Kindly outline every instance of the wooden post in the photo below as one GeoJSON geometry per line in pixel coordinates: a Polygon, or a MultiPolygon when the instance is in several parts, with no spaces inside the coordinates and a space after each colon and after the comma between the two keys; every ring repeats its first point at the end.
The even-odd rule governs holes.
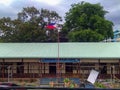
{"type": "Polygon", "coordinates": [[[100,59],[98,59],[99,70],[100,72],[100,59]]]}
{"type": "Polygon", "coordinates": [[[80,62],[79,60],[78,67],[78,74],[80,78],[81,72],[80,74],[81,69],[80,66],[80,62]]]}
{"type": "Polygon", "coordinates": [[[3,62],[2,69],[3,67],[2,71],[2,75],[3,79],[5,78],[4,73],[5,75],[5,67],[4,63],[5,65],[5,60],[3,58],[3,62]]]}
{"type": "Polygon", "coordinates": [[[29,72],[30,74],[30,62],[27,62],[27,73],[26,71],[27,75],[27,78],[29,76],[30,78],[29,74],[30,76],[29,72]]]}
{"type": "Polygon", "coordinates": [[[42,66],[42,62],[40,60],[40,75],[41,73],[40,78],[42,78],[42,70],[43,72],[42,66]]]}
{"type": "MultiPolygon", "coordinates": [[[[98,69],[100,73],[101,71],[100,70],[100,59],[98,59],[98,69]]],[[[98,78],[100,79],[101,77],[101,72],[99,76],[98,78]]]]}
{"type": "MultiPolygon", "coordinates": [[[[120,58],[119,60],[119,69],[120,67],[120,58]]],[[[120,68],[119,70],[119,76],[120,74],[120,68]]]]}

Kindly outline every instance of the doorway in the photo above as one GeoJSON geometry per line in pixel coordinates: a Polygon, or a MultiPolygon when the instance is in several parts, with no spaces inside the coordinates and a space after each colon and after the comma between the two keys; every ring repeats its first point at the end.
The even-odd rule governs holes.
{"type": "Polygon", "coordinates": [[[56,63],[49,63],[49,73],[52,74],[56,74],[56,63]]]}
{"type": "Polygon", "coordinates": [[[102,66],[101,69],[101,74],[107,74],[107,64],[105,63],[100,63],[100,66],[102,66]]]}
{"type": "Polygon", "coordinates": [[[73,63],[66,63],[65,66],[66,68],[65,69],[66,73],[73,73],[73,63]]]}

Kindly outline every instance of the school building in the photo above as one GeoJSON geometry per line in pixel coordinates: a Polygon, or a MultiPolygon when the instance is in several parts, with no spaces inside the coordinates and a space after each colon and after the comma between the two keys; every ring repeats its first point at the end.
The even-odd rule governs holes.
{"type": "Polygon", "coordinates": [[[116,76],[116,77],[120,78],[120,44],[119,42],[111,43],[113,42],[105,43],[101,42],[97,43],[80,43],[76,42],[72,43],[0,43],[0,78],[7,78],[9,74],[13,78],[36,78],[55,77],[63,77],[61,78],[68,77],[87,78],[89,74],[92,69],[99,71],[99,78],[110,78],[111,74],[117,75],[116,76]]]}

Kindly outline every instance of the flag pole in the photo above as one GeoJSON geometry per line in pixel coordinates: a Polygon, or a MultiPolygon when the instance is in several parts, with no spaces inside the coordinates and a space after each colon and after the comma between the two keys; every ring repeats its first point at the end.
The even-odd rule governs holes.
{"type": "Polygon", "coordinates": [[[61,71],[60,67],[61,69],[60,60],[60,32],[62,28],[59,24],[57,27],[58,27],[57,30],[57,35],[58,39],[57,37],[58,47],[58,59],[57,66],[58,70],[57,72],[58,84],[60,81],[61,75],[61,71]]]}
{"type": "Polygon", "coordinates": [[[58,27],[57,33],[58,41],[57,39],[58,43],[58,59],[57,66],[58,72],[57,70],[58,76],[57,74],[58,82],[59,84],[60,74],[60,63],[59,59],[60,61],[59,52],[59,44],[60,42],[59,37],[59,33],[60,31],[58,27]]]}

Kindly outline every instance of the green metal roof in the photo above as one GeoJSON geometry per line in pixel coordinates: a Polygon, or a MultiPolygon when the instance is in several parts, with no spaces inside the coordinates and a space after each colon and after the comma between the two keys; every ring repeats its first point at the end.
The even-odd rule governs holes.
{"type": "MultiPolygon", "coordinates": [[[[110,43],[106,43],[101,42],[97,43],[59,43],[59,57],[62,58],[119,58],[120,60],[120,43],[118,42],[110,43]]],[[[57,58],[58,56],[58,43],[0,43],[0,58],[57,58]]]]}

